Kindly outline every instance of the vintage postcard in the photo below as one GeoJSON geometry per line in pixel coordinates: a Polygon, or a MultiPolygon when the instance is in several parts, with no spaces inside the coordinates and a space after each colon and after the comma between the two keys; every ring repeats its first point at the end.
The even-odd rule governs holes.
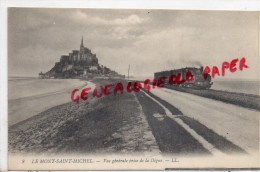
{"type": "Polygon", "coordinates": [[[154,170],[177,169],[254,169],[259,168],[259,116],[260,106],[259,83],[259,11],[221,11],[139,9],[37,8],[20,8],[10,7],[8,11],[8,170],[154,170]]]}

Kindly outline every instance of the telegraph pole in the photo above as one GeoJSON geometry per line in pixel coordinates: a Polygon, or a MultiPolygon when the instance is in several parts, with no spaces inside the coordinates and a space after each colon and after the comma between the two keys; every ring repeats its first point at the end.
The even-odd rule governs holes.
{"type": "Polygon", "coordinates": [[[129,63],[128,70],[128,82],[129,80],[129,73],[130,69],[130,65],[129,63]]]}

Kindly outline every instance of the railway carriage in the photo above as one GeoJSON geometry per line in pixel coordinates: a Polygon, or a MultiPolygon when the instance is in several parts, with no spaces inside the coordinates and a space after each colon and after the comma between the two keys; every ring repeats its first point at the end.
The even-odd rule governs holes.
{"type": "Polygon", "coordinates": [[[204,74],[203,71],[203,67],[199,68],[191,67],[188,67],[184,68],[174,70],[166,71],[165,71],[154,73],[154,78],[158,80],[161,77],[165,77],[170,78],[170,76],[175,75],[175,76],[180,75],[180,80],[186,81],[179,84],[169,84],[169,82],[165,82],[166,85],[171,85],[175,86],[192,88],[199,89],[209,89],[213,83],[211,82],[211,78],[210,74],[204,74]],[[193,75],[193,79],[191,80],[186,80],[187,72],[189,72],[193,75]]]}

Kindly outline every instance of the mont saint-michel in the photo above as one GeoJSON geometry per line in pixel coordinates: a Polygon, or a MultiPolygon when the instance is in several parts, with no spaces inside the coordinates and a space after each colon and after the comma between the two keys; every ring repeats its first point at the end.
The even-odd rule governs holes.
{"type": "Polygon", "coordinates": [[[52,69],[45,73],[41,72],[39,74],[39,78],[43,78],[41,79],[48,78],[84,78],[103,77],[112,77],[123,78],[126,76],[118,74],[117,72],[110,69],[105,66],[101,65],[98,63],[98,59],[95,54],[92,53],[90,49],[84,46],[83,39],[83,35],[81,41],[81,42],[79,50],[74,50],[70,53],[67,55],[63,55],[60,57],[60,61],[55,63],[55,65],[52,69]]]}

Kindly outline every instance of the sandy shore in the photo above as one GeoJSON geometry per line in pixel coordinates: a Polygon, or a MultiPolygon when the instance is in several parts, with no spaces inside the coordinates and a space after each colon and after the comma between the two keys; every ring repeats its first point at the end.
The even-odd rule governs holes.
{"type": "Polygon", "coordinates": [[[29,118],[52,107],[54,107],[71,101],[70,96],[73,89],[78,88],[82,88],[87,85],[91,87],[96,87],[93,83],[81,80],[76,79],[64,80],[47,79],[43,80],[39,80],[33,79],[35,80],[27,80],[20,82],[16,82],[10,83],[9,88],[8,112],[8,121],[10,126],[29,118]]]}

